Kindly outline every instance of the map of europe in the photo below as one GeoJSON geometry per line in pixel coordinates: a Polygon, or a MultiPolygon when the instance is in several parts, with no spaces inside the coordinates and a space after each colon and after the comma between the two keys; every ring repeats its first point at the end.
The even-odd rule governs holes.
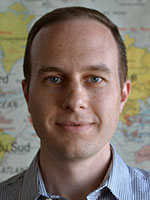
{"type": "Polygon", "coordinates": [[[145,169],[150,171],[150,85],[150,32],[149,15],[147,8],[150,4],[148,0],[134,1],[134,4],[129,1],[125,4],[123,0],[110,0],[111,4],[110,9],[106,8],[104,0],[100,3],[96,0],[87,0],[86,3],[82,0],[78,1],[62,1],[64,0],[52,1],[40,0],[36,3],[33,1],[28,1],[2,0],[0,11],[0,175],[0,182],[11,176],[27,168],[39,147],[39,141],[32,127],[29,113],[28,113],[21,87],[21,80],[23,79],[22,64],[27,36],[30,29],[35,20],[48,11],[61,6],[66,6],[79,5],[96,8],[113,19],[118,26],[127,50],[128,65],[129,69],[128,76],[132,83],[132,91],[121,116],[117,131],[112,141],[112,143],[127,164],[145,169]],[[136,12],[138,17],[139,14],[145,14],[144,22],[140,21],[136,22],[134,16],[136,12]],[[130,12],[129,7],[132,7],[132,12],[130,12]],[[130,22],[129,24],[128,18],[130,18],[130,22]]]}

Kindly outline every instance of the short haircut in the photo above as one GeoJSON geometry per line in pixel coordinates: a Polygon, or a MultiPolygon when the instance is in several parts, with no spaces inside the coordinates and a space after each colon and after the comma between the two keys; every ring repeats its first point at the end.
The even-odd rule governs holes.
{"type": "Polygon", "coordinates": [[[108,19],[105,15],[100,12],[96,10],[83,7],[67,7],[63,8],[59,8],[47,13],[38,20],[32,27],[29,33],[28,37],[27,42],[24,59],[23,68],[24,72],[24,76],[27,81],[28,86],[29,86],[31,75],[31,70],[33,74],[31,63],[31,54],[30,52],[32,43],[36,35],[42,28],[47,27],[53,24],[69,20],[85,18],[88,19],[92,19],[97,21],[104,25],[110,30],[117,45],[118,51],[118,61],[119,59],[118,67],[118,71],[121,89],[127,78],[127,73],[128,69],[127,66],[126,49],[123,41],[121,37],[118,29],[116,25],[112,23],[110,19],[108,19]]]}

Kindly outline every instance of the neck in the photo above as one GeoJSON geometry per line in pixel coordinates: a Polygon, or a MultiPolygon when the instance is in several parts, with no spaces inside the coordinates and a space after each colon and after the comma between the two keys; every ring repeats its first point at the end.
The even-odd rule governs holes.
{"type": "Polygon", "coordinates": [[[43,179],[47,192],[53,194],[62,196],[68,199],[75,200],[86,199],[87,195],[98,187],[100,186],[109,167],[111,159],[111,153],[109,144],[107,144],[102,150],[95,155],[87,159],[74,162],[64,162],[60,161],[49,154],[49,152],[45,152],[41,147],[40,156],[40,166],[43,179]]]}

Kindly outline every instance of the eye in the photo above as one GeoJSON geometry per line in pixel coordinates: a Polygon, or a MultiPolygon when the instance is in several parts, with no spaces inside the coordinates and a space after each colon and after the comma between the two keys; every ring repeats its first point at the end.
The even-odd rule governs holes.
{"type": "Polygon", "coordinates": [[[47,81],[51,83],[58,84],[62,81],[60,77],[56,76],[51,76],[47,78],[47,81]]]}
{"type": "Polygon", "coordinates": [[[92,76],[88,78],[88,82],[93,83],[98,83],[102,82],[103,79],[101,77],[97,76],[92,76]]]}

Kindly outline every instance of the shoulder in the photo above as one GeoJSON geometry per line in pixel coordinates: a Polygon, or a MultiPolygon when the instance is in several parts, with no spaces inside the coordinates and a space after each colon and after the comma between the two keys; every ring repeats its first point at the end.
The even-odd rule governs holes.
{"type": "Polygon", "coordinates": [[[142,185],[144,183],[149,185],[150,187],[150,172],[147,171],[143,169],[141,169],[134,167],[128,166],[129,171],[131,176],[131,180],[134,181],[138,181],[139,179],[142,185]]]}
{"type": "Polygon", "coordinates": [[[24,175],[25,171],[21,173],[16,175],[1,183],[0,184],[0,199],[7,200],[12,199],[10,200],[14,200],[19,199],[16,197],[18,197],[20,189],[21,189],[24,175]]]}
{"type": "Polygon", "coordinates": [[[115,192],[117,191],[119,198],[117,199],[121,199],[123,194],[125,197],[126,195],[126,199],[141,200],[150,200],[150,172],[134,167],[128,166],[122,159],[115,150],[116,149],[112,148],[113,156],[113,161],[112,176],[114,177],[113,179],[113,183],[115,183],[115,192]]]}
{"type": "Polygon", "coordinates": [[[142,169],[137,168],[128,166],[129,171],[131,179],[132,190],[133,190],[135,194],[138,199],[142,199],[140,198],[141,196],[143,200],[148,200],[150,197],[150,172],[146,171],[142,169]]]}
{"type": "Polygon", "coordinates": [[[16,175],[1,183],[0,184],[0,200],[9,200],[26,199],[31,200],[36,198],[38,193],[37,182],[37,178],[38,164],[38,160],[39,150],[35,157],[32,161],[30,165],[26,170],[21,173],[16,175]]]}

